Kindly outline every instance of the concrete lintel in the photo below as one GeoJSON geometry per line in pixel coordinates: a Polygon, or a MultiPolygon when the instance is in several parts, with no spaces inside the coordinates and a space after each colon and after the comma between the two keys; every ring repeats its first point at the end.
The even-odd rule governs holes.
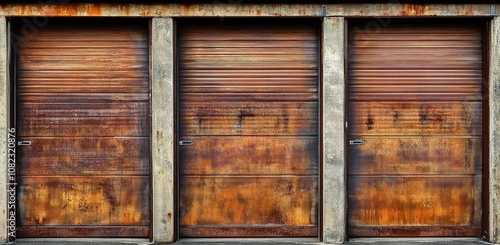
{"type": "Polygon", "coordinates": [[[500,160],[500,17],[495,17],[491,22],[490,52],[489,77],[489,122],[490,135],[489,136],[489,173],[490,177],[489,181],[490,201],[489,199],[490,210],[489,225],[490,234],[489,241],[496,243],[500,243],[500,160]]]}
{"type": "Polygon", "coordinates": [[[152,217],[153,241],[156,243],[167,243],[174,242],[174,216],[175,212],[174,201],[175,194],[174,185],[174,97],[174,67],[173,56],[174,30],[172,18],[153,18],[152,23],[152,72],[151,76],[152,86],[152,163],[153,213],[152,217]]]}
{"type": "Polygon", "coordinates": [[[0,192],[0,242],[4,242],[8,240],[7,225],[8,207],[7,184],[7,134],[9,122],[9,113],[10,109],[9,96],[9,92],[10,84],[8,71],[9,61],[8,53],[9,49],[8,44],[9,43],[8,38],[9,37],[7,25],[7,21],[5,17],[0,17],[0,119],[0,159],[2,159],[4,167],[0,169],[0,185],[3,189],[0,192]]]}
{"type": "Polygon", "coordinates": [[[258,4],[246,3],[242,0],[232,1],[216,0],[217,3],[197,4],[160,4],[156,3],[130,4],[98,3],[72,3],[67,0],[56,0],[60,2],[67,2],[67,4],[42,4],[36,3],[0,4],[0,16],[98,16],[121,17],[127,16],[136,17],[160,17],[164,16],[175,17],[322,17],[333,16],[356,17],[411,17],[420,16],[424,17],[443,16],[460,16],[464,17],[479,16],[497,16],[498,5],[484,4],[399,4],[400,0],[391,0],[387,3],[377,4],[258,4]]]}
{"type": "Polygon", "coordinates": [[[478,4],[400,4],[400,0],[389,0],[387,4],[346,4],[342,5],[342,9],[338,9],[338,6],[330,5],[327,8],[327,14],[334,16],[359,17],[430,17],[491,17],[497,15],[497,5],[478,4]]]}
{"type": "Polygon", "coordinates": [[[326,243],[342,243],[345,239],[345,168],[344,115],[345,97],[344,93],[345,89],[344,70],[344,52],[345,46],[344,41],[345,29],[344,18],[338,17],[328,17],[323,19],[323,48],[322,46],[323,66],[322,75],[323,79],[322,90],[323,102],[322,109],[323,133],[322,137],[323,145],[323,200],[322,204],[323,210],[323,241],[326,243]]]}

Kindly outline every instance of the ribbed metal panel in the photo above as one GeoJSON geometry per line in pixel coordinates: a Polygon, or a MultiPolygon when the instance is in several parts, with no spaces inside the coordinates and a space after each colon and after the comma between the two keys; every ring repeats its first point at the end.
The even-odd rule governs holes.
{"type": "Polygon", "coordinates": [[[388,28],[382,28],[376,31],[367,31],[363,28],[351,29],[349,39],[349,91],[351,100],[481,100],[482,59],[482,48],[481,29],[468,26],[442,26],[436,27],[414,26],[410,27],[393,24],[388,28]]]}
{"type": "Polygon", "coordinates": [[[180,236],[195,237],[283,236],[317,236],[318,171],[318,34],[316,25],[293,25],[225,20],[224,22],[209,24],[184,24],[179,27],[179,89],[180,97],[179,114],[180,140],[193,140],[193,146],[180,146],[180,236]]]}
{"type": "Polygon", "coordinates": [[[482,149],[482,97],[483,67],[481,26],[468,23],[451,24],[430,23],[423,20],[410,22],[394,21],[386,27],[374,30],[365,28],[369,23],[354,25],[349,28],[348,99],[349,140],[365,140],[363,145],[349,145],[348,194],[348,234],[352,236],[475,236],[481,235],[482,149]]]}
{"type": "Polygon", "coordinates": [[[52,21],[45,27],[37,29],[36,34],[20,41],[17,47],[17,79],[16,83],[18,140],[30,140],[33,145],[18,147],[19,200],[19,236],[28,237],[83,237],[147,237],[149,233],[149,87],[148,36],[147,25],[125,24],[106,24],[93,20],[85,23],[75,22],[52,21]]]}

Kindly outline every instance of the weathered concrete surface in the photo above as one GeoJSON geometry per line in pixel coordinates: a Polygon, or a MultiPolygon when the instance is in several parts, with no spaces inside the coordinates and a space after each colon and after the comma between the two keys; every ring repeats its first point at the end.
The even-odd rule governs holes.
{"type": "Polygon", "coordinates": [[[172,18],[153,18],[152,25],[152,137],[152,158],[153,212],[152,219],[153,241],[158,242],[173,242],[174,236],[174,198],[175,194],[174,185],[174,90],[174,69],[173,54],[174,50],[173,45],[174,41],[173,22],[172,18]]]}
{"type": "Polygon", "coordinates": [[[388,3],[375,4],[258,4],[246,3],[242,0],[217,0],[213,3],[201,4],[124,4],[102,3],[73,3],[69,0],[40,0],[41,3],[54,2],[65,4],[41,4],[37,3],[23,4],[0,4],[0,15],[5,16],[129,16],[159,17],[163,16],[180,17],[188,16],[199,17],[239,16],[243,17],[252,16],[266,16],[270,17],[289,16],[315,16],[319,17],[328,16],[356,16],[360,17],[389,16],[473,16],[494,16],[499,6],[486,4],[398,4],[400,0],[389,0],[388,3]]]}
{"type": "Polygon", "coordinates": [[[490,116],[489,121],[490,134],[489,151],[490,185],[489,183],[490,198],[489,202],[490,208],[490,241],[497,243],[500,243],[500,18],[496,17],[491,22],[490,62],[489,99],[490,116]]]}
{"type": "Polygon", "coordinates": [[[326,243],[340,243],[344,241],[345,237],[345,172],[344,111],[345,102],[344,55],[344,44],[345,26],[344,18],[340,17],[328,17],[323,19],[323,45],[322,49],[323,63],[323,85],[322,89],[323,95],[323,110],[322,114],[323,126],[323,201],[321,205],[323,209],[323,241],[326,243]]]}
{"type": "Polygon", "coordinates": [[[355,16],[364,17],[381,17],[386,16],[403,17],[426,16],[430,17],[439,16],[461,16],[465,17],[474,16],[495,16],[498,6],[485,4],[481,5],[473,4],[398,4],[402,1],[396,0],[387,0],[388,4],[346,4],[340,5],[340,10],[338,5],[327,5],[327,14],[331,16],[339,15],[340,16],[347,16],[351,17],[355,16]]]}
{"type": "Polygon", "coordinates": [[[0,242],[7,241],[7,215],[8,197],[6,192],[7,184],[7,135],[9,118],[8,115],[10,106],[8,92],[10,87],[10,83],[8,73],[8,43],[7,22],[5,17],[0,17],[0,158],[2,161],[0,171],[0,188],[2,188],[0,192],[0,242]]]}

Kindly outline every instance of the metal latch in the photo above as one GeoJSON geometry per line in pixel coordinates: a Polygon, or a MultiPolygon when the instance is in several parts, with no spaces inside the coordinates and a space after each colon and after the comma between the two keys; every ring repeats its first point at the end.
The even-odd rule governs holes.
{"type": "Polygon", "coordinates": [[[18,141],[18,145],[21,146],[31,146],[32,144],[32,142],[30,141],[18,141]]]}
{"type": "Polygon", "coordinates": [[[365,140],[350,140],[349,143],[349,145],[361,145],[365,144],[365,140]]]}
{"type": "Polygon", "coordinates": [[[179,145],[182,146],[189,146],[193,145],[193,142],[191,141],[179,141],[179,145]]]}

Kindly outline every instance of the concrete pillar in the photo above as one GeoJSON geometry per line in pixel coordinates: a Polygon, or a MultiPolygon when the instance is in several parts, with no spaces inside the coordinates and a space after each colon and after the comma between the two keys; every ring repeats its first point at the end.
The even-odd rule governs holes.
{"type": "Polygon", "coordinates": [[[173,42],[174,44],[173,22],[172,18],[153,18],[152,23],[152,107],[152,178],[153,197],[152,200],[153,204],[152,227],[153,241],[156,243],[169,243],[174,242],[174,216],[175,212],[174,201],[175,194],[174,183],[174,70],[174,53],[173,42]]]}
{"type": "Polygon", "coordinates": [[[8,115],[10,110],[10,106],[8,93],[10,86],[8,70],[9,61],[8,52],[8,37],[9,37],[6,18],[4,17],[0,17],[0,119],[0,158],[2,160],[4,167],[0,168],[0,185],[3,189],[0,193],[0,242],[6,242],[8,238],[7,229],[7,211],[8,199],[6,189],[7,191],[7,134],[9,122],[9,118],[8,115]]]}
{"type": "Polygon", "coordinates": [[[326,17],[323,21],[323,45],[322,49],[323,63],[322,78],[323,76],[322,93],[323,109],[322,113],[323,127],[323,170],[323,242],[328,243],[342,243],[345,239],[345,213],[346,207],[345,198],[345,149],[344,130],[345,120],[344,116],[345,100],[344,57],[344,44],[345,26],[344,18],[340,17],[326,17]]]}
{"type": "Polygon", "coordinates": [[[483,200],[485,201],[489,201],[490,210],[489,221],[490,241],[496,243],[500,243],[500,17],[494,17],[491,22],[491,33],[489,49],[490,50],[489,79],[489,124],[489,171],[490,177],[489,182],[490,200],[483,200]]]}

